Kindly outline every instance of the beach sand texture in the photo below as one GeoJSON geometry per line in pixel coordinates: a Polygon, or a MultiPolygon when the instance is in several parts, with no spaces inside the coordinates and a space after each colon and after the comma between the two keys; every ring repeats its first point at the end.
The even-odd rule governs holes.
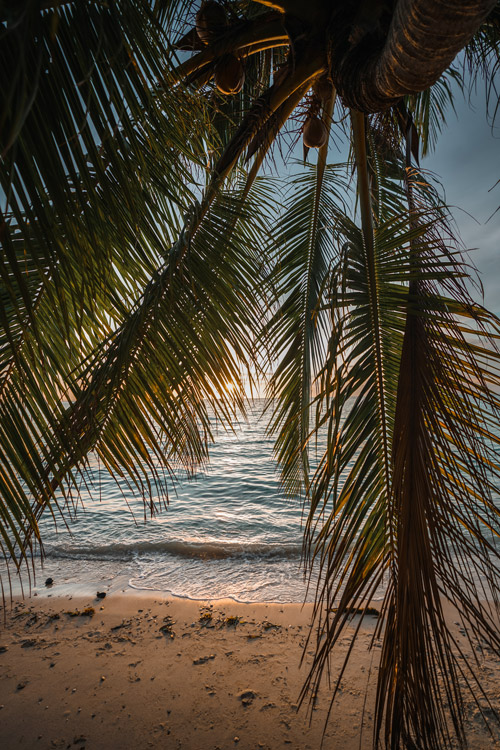
{"type": "MultiPolygon", "coordinates": [[[[310,726],[305,705],[297,713],[297,701],[308,665],[299,666],[311,611],[310,605],[288,604],[245,605],[221,600],[211,603],[112,594],[104,598],[34,597],[7,605],[5,621],[0,623],[0,747],[4,750],[15,748],[86,748],[90,750],[160,748],[191,750],[250,750],[284,748],[315,750],[320,748],[329,702],[328,689],[320,691],[310,726]]],[[[323,746],[326,750],[357,750],[371,747],[373,685],[380,646],[367,650],[377,619],[367,617],[328,723],[323,746]],[[365,690],[371,668],[372,676],[365,706],[365,690]]],[[[500,735],[493,739],[482,728],[477,709],[471,702],[466,709],[471,750],[500,747],[500,735]]],[[[500,705],[500,673],[498,663],[487,656],[481,669],[491,695],[500,705]]],[[[347,630],[336,653],[336,664],[340,664],[350,642],[352,630],[347,630]]]]}

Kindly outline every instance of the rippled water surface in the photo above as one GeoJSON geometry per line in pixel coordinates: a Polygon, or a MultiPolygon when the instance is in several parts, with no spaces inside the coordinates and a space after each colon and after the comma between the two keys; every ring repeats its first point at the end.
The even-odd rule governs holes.
{"type": "Polygon", "coordinates": [[[266,419],[261,417],[262,404],[258,402],[249,410],[248,419],[239,424],[234,434],[218,431],[210,466],[193,479],[184,479],[169,487],[170,501],[168,509],[145,523],[142,500],[124,486],[118,488],[115,481],[94,463],[92,467],[93,488],[81,489],[84,508],[79,510],[68,531],[60,523],[57,532],[51,519],[45,519],[42,531],[47,555],[43,572],[37,579],[38,585],[49,575],[56,583],[79,588],[105,581],[136,589],[153,590],[196,599],[231,597],[243,601],[304,601],[306,589],[300,565],[301,537],[301,501],[290,501],[280,492],[279,481],[272,455],[272,440],[265,435],[266,419]]]}
{"type": "MultiPolygon", "coordinates": [[[[273,442],[266,434],[266,418],[262,417],[262,402],[257,402],[248,409],[248,418],[237,425],[234,433],[219,429],[211,453],[211,464],[193,479],[181,478],[175,483],[168,479],[170,503],[167,509],[153,518],[145,518],[142,498],[124,482],[119,486],[95,460],[91,463],[87,486],[82,486],[76,516],[67,529],[60,521],[57,530],[51,517],[42,518],[41,527],[46,556],[43,571],[39,564],[34,592],[43,591],[46,577],[54,578],[53,593],[95,593],[96,587],[102,590],[143,590],[196,599],[233,598],[240,601],[300,602],[313,597],[313,587],[308,594],[300,562],[302,533],[300,501],[286,499],[280,489],[277,471],[272,455],[273,442]]],[[[481,587],[481,580],[474,574],[474,583],[481,587]]],[[[384,595],[381,588],[375,597],[384,595]]]]}

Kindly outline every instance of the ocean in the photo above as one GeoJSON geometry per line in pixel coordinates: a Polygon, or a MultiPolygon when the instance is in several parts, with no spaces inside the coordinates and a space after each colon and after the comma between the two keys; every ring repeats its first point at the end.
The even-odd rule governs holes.
{"type": "MultiPolygon", "coordinates": [[[[303,525],[301,500],[287,498],[281,490],[277,466],[273,458],[273,439],[266,434],[267,416],[263,415],[263,400],[255,400],[231,432],[215,426],[216,439],[211,448],[211,461],[192,477],[180,472],[176,479],[166,478],[170,504],[152,518],[137,490],[123,481],[117,483],[92,455],[86,481],[82,482],[76,510],[67,526],[56,515],[57,525],[48,513],[40,523],[45,555],[42,568],[40,557],[35,558],[35,577],[11,575],[12,593],[95,595],[96,591],[141,591],[200,600],[230,598],[242,602],[301,602],[314,600],[315,576],[308,588],[301,561],[303,525]],[[55,581],[49,590],[45,585],[47,577],[55,581]]],[[[0,562],[0,579],[8,595],[8,579],[0,562]]],[[[480,587],[483,582],[473,573],[475,584],[480,587]]],[[[374,598],[383,597],[383,586],[374,598]]],[[[497,548],[498,540],[491,538],[491,544],[497,548]]],[[[497,493],[493,501],[500,502],[497,493]]]]}
{"type": "MultiPolygon", "coordinates": [[[[81,498],[74,519],[65,527],[48,516],[41,520],[45,554],[43,570],[38,559],[33,593],[46,593],[45,580],[50,577],[54,582],[50,593],[95,594],[96,590],[113,591],[141,590],[194,599],[230,598],[243,602],[301,602],[314,596],[314,591],[308,592],[301,564],[302,527],[302,501],[287,499],[280,488],[279,476],[273,456],[273,441],[266,433],[267,417],[262,417],[262,401],[250,405],[245,419],[241,418],[233,433],[218,427],[209,465],[199,470],[193,479],[181,474],[176,481],[167,480],[170,505],[159,514],[145,519],[142,499],[123,481],[119,486],[92,456],[87,484],[81,486],[81,498]]],[[[14,588],[18,592],[19,586],[13,577],[14,588]]],[[[25,591],[30,585],[24,576],[25,591]]]]}

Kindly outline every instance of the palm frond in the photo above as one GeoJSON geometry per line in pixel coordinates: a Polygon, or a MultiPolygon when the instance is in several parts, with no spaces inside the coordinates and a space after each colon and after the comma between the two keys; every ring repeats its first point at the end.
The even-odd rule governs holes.
{"type": "MultiPolygon", "coordinates": [[[[163,268],[156,272],[132,311],[125,310],[123,323],[69,375],[55,402],[49,402],[44,413],[32,420],[23,405],[24,396],[17,377],[10,382],[10,401],[1,404],[9,420],[1,424],[6,452],[6,476],[18,477],[14,487],[4,487],[3,506],[15,506],[19,495],[27,505],[31,496],[36,498],[21,520],[13,518],[4,530],[8,540],[13,532],[18,538],[18,564],[26,558],[32,539],[36,541],[37,521],[43,511],[60,510],[55,493],[59,487],[66,503],[77,473],[84,467],[89,451],[96,450],[106,466],[116,477],[126,473],[145,498],[162,491],[158,466],[172,472],[179,464],[192,466],[206,459],[211,436],[210,412],[229,427],[234,420],[237,407],[243,409],[242,365],[246,369],[253,356],[252,334],[261,316],[259,281],[264,240],[253,218],[256,212],[253,199],[262,207],[269,198],[260,182],[246,196],[249,214],[242,207],[243,186],[231,194],[221,194],[214,200],[204,222],[190,219],[199,229],[184,234],[166,258],[163,268]],[[233,396],[226,389],[228,382],[237,387],[233,396]],[[64,407],[60,398],[66,394],[70,402],[64,407]],[[149,485],[152,476],[156,489],[149,485]]],[[[38,392],[32,384],[34,395],[29,404],[36,408],[38,392]]]]}
{"type": "Polygon", "coordinates": [[[417,130],[421,145],[421,152],[423,156],[429,153],[435,148],[440,134],[446,124],[449,110],[454,111],[454,85],[456,90],[461,92],[463,88],[463,81],[460,73],[455,67],[450,67],[434,85],[418,94],[406,98],[407,106],[417,130]]]}
{"type": "MultiPolygon", "coordinates": [[[[481,695],[475,668],[475,657],[466,654],[451,632],[443,611],[443,600],[450,602],[464,625],[471,647],[481,642],[499,653],[500,645],[497,622],[499,602],[498,566],[495,542],[500,533],[500,515],[492,495],[499,476],[498,448],[500,441],[494,429],[498,419],[500,400],[490,389],[498,390],[500,357],[498,351],[499,321],[471,302],[463,281],[463,270],[438,243],[411,241],[407,315],[399,376],[393,445],[393,482],[388,517],[392,526],[391,575],[382,610],[387,617],[379,676],[375,731],[377,738],[385,722],[385,737],[395,746],[419,742],[431,750],[451,744],[453,735],[465,747],[462,677],[481,695]],[[449,297],[442,294],[436,275],[446,273],[449,297]]],[[[486,696],[482,695],[481,714],[485,705],[493,709],[486,696]]]]}
{"type": "Polygon", "coordinates": [[[498,111],[499,93],[497,87],[497,79],[500,63],[500,3],[497,3],[493,10],[467,46],[464,51],[464,66],[468,72],[469,86],[469,91],[474,91],[480,82],[484,85],[487,111],[494,124],[498,111]]]}
{"type": "Polygon", "coordinates": [[[342,167],[326,166],[324,151],[317,165],[294,179],[285,206],[283,217],[277,226],[276,241],[279,252],[272,278],[279,304],[266,327],[266,336],[272,344],[272,357],[278,363],[269,385],[270,430],[277,434],[275,449],[281,467],[284,484],[293,495],[297,493],[308,473],[307,442],[312,383],[322,360],[327,320],[321,311],[325,282],[333,256],[331,220],[342,200],[340,189],[343,184],[342,167]]]}
{"type": "MultiPolygon", "coordinates": [[[[316,658],[303,693],[317,690],[332,649],[354,612],[363,612],[381,586],[386,589],[375,636],[383,638],[375,717],[375,742],[389,748],[412,747],[439,748],[450,746],[453,737],[465,746],[462,682],[487,704],[478,681],[474,662],[450,630],[443,613],[443,600],[448,600],[461,615],[471,646],[485,644],[498,653],[500,644],[497,628],[499,594],[496,543],[500,530],[500,515],[492,494],[499,478],[498,439],[494,430],[500,402],[490,389],[497,390],[500,360],[496,344],[500,322],[470,301],[466,287],[467,272],[456,251],[447,246],[449,227],[443,207],[429,209],[430,186],[411,173],[415,198],[408,213],[400,190],[400,214],[387,212],[384,221],[375,221],[374,240],[378,318],[368,313],[373,303],[365,237],[346,217],[337,223],[337,260],[330,284],[331,334],[328,359],[321,376],[314,432],[325,433],[326,448],[312,480],[307,535],[312,565],[319,569],[315,610],[317,629],[316,658]],[[388,470],[380,449],[381,414],[380,387],[384,393],[388,470]],[[381,343],[382,378],[378,373],[374,323],[381,343]]],[[[333,694],[334,698],[347,664],[343,664],[333,694]]],[[[397,190],[393,191],[392,206],[397,207],[397,190]]]]}
{"type": "Polygon", "coordinates": [[[22,559],[27,551],[19,541],[37,534],[36,516],[49,500],[52,490],[43,465],[54,452],[53,434],[63,417],[65,393],[72,398],[73,371],[122,323],[182,225],[182,209],[192,201],[195,184],[192,172],[207,144],[206,136],[195,130],[191,117],[195,110],[203,120],[204,104],[199,105],[184,90],[161,90],[158,85],[170,67],[162,27],[158,24],[149,3],[65,3],[44,11],[38,3],[26,2],[8,5],[9,22],[1,28],[2,117],[0,135],[2,154],[0,181],[3,196],[2,221],[1,312],[2,319],[0,403],[2,474],[2,549],[10,555],[16,542],[22,559]],[[30,511],[28,497],[38,497],[41,503],[30,511]]]}
{"type": "Polygon", "coordinates": [[[405,298],[405,258],[400,249],[408,239],[407,218],[403,215],[378,225],[375,229],[372,262],[368,262],[363,232],[346,216],[339,216],[335,228],[336,261],[329,280],[327,308],[330,312],[332,333],[325,365],[319,379],[314,430],[319,444],[326,444],[311,482],[309,511],[306,530],[307,551],[318,579],[315,612],[317,619],[317,657],[306,688],[317,686],[331,650],[349,620],[349,612],[365,609],[381,582],[388,565],[385,532],[391,478],[390,450],[395,408],[394,383],[397,379],[404,323],[402,308],[405,298]]]}

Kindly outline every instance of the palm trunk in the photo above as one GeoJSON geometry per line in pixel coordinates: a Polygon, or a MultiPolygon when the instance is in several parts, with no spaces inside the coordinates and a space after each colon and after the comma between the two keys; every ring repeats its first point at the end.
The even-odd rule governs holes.
{"type": "Polygon", "coordinates": [[[469,41],[496,4],[495,0],[397,0],[389,30],[381,51],[368,56],[366,43],[362,42],[351,49],[345,42],[333,50],[332,78],[345,105],[367,113],[385,110],[404,95],[420,92],[432,85],[469,41]]]}

